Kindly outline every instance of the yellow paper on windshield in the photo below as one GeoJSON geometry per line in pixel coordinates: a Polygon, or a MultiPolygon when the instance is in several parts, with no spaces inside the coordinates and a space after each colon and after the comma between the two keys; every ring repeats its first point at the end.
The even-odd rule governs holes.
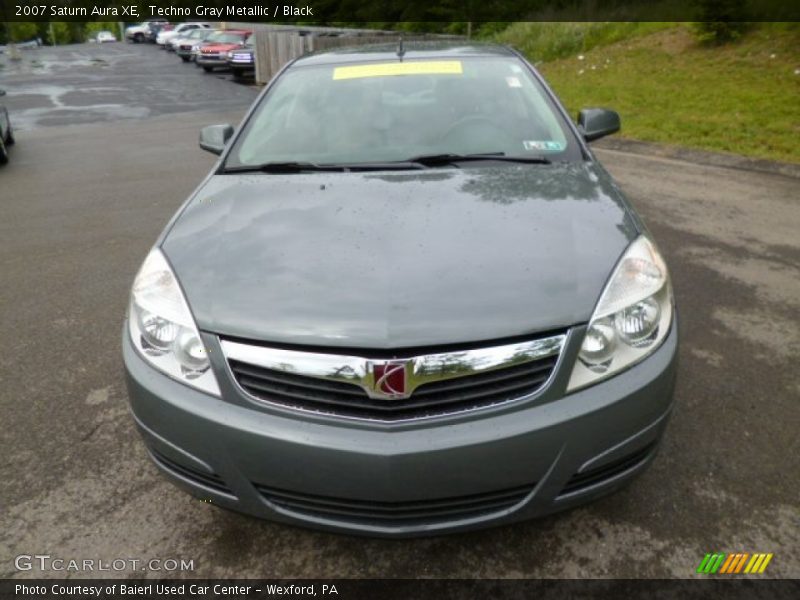
{"type": "Polygon", "coordinates": [[[336,67],[333,72],[333,79],[338,80],[373,77],[380,77],[400,75],[439,74],[463,74],[461,61],[428,61],[426,62],[410,62],[404,63],[398,62],[361,65],[342,67],[336,67]]]}

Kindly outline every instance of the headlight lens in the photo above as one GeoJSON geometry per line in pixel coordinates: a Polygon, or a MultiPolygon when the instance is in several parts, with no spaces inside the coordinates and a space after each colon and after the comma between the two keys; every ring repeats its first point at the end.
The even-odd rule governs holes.
{"type": "Polygon", "coordinates": [[[588,326],[567,388],[568,392],[582,388],[602,380],[640,361],[657,348],[669,332],[673,313],[673,296],[666,264],[653,243],[646,236],[640,236],[629,247],[617,265],[602,294],[588,326]]]}
{"type": "Polygon", "coordinates": [[[617,331],[624,342],[633,347],[645,347],[653,343],[652,338],[658,327],[660,318],[660,305],[654,298],[650,297],[624,309],[616,314],[614,322],[617,331]]]}
{"type": "Polygon", "coordinates": [[[128,321],[130,335],[134,345],[147,362],[163,372],[184,383],[216,396],[221,394],[211,367],[206,350],[174,274],[160,250],[154,248],[144,262],[134,282],[131,297],[128,321]]]}
{"type": "Polygon", "coordinates": [[[616,349],[616,331],[612,322],[608,319],[602,319],[591,324],[586,333],[579,355],[579,359],[591,370],[597,372],[604,372],[611,360],[616,349]]]}

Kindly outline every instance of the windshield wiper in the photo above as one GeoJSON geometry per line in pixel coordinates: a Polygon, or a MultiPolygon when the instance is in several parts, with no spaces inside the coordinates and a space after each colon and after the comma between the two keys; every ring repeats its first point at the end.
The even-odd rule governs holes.
{"type": "Polygon", "coordinates": [[[364,163],[320,164],[309,162],[270,162],[257,165],[245,165],[225,168],[222,173],[253,173],[257,172],[270,173],[279,173],[320,172],[349,172],[395,170],[414,170],[424,168],[419,162],[399,161],[398,162],[374,163],[364,163]]]}
{"type": "Polygon", "coordinates": [[[443,153],[417,156],[406,160],[387,162],[363,163],[320,164],[311,162],[299,162],[295,161],[281,162],[269,162],[256,165],[244,165],[225,168],[222,173],[254,173],[258,172],[271,173],[330,172],[372,171],[387,170],[408,170],[473,161],[484,161],[489,160],[533,164],[551,164],[550,160],[544,157],[507,156],[501,151],[491,153],[467,154],[443,153]]]}
{"type": "Polygon", "coordinates": [[[257,165],[245,165],[225,168],[222,173],[253,173],[257,172],[272,173],[296,173],[306,171],[345,171],[344,167],[337,165],[324,165],[308,162],[270,162],[257,165]]]}
{"type": "Polygon", "coordinates": [[[450,153],[423,155],[407,159],[405,162],[418,163],[427,166],[434,166],[452,164],[456,164],[460,162],[493,160],[509,162],[533,164],[552,164],[550,159],[540,156],[525,157],[521,156],[508,156],[503,152],[471,154],[466,155],[450,153]]]}

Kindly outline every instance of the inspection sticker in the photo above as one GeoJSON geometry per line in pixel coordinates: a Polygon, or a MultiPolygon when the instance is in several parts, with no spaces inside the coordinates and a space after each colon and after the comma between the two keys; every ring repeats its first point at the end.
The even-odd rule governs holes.
{"type": "Polygon", "coordinates": [[[372,77],[380,77],[402,75],[437,74],[463,74],[461,61],[425,61],[427,62],[388,63],[372,64],[333,68],[333,80],[339,80],[372,77]]]}
{"type": "Polygon", "coordinates": [[[557,141],[538,141],[524,140],[523,145],[526,150],[533,151],[544,151],[555,152],[562,151],[565,147],[564,143],[557,141]]]}
{"type": "Polygon", "coordinates": [[[510,76],[509,76],[505,78],[506,81],[508,86],[512,88],[521,88],[522,86],[520,81],[518,77],[510,76]]]}

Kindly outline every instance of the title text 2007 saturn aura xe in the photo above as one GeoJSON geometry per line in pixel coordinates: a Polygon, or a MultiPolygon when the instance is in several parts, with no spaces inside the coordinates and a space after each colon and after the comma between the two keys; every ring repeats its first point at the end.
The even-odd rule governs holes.
{"type": "Polygon", "coordinates": [[[576,127],[535,69],[510,48],[462,44],[407,44],[316,53],[294,61],[265,89],[236,132],[224,124],[203,129],[199,144],[222,157],[167,226],[135,277],[122,343],[132,412],[155,464],[175,483],[217,505],[282,522],[374,535],[407,536],[475,528],[539,516],[595,498],[628,482],[652,461],[672,407],[678,335],[672,290],[666,264],[645,226],[586,144],[620,128],[618,114],[606,109],[582,110],[576,127]]]}

